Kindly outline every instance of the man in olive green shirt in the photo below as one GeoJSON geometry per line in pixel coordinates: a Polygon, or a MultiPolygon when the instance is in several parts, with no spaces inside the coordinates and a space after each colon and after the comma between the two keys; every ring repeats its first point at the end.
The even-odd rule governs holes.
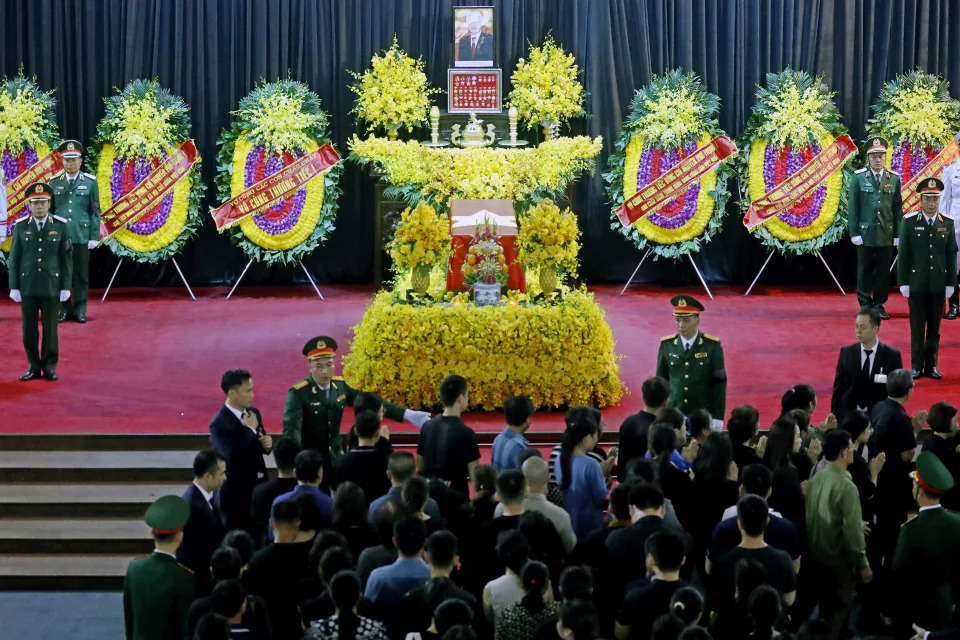
{"type": "Polygon", "coordinates": [[[853,462],[854,451],[849,434],[841,429],[833,429],[823,436],[823,454],[828,463],[824,469],[814,475],[810,483],[806,498],[806,520],[808,540],[818,586],[815,591],[820,607],[820,616],[830,624],[831,638],[838,638],[845,625],[854,597],[857,570],[864,584],[871,582],[873,575],[866,554],[866,548],[858,490],[846,468],[853,462]]]}

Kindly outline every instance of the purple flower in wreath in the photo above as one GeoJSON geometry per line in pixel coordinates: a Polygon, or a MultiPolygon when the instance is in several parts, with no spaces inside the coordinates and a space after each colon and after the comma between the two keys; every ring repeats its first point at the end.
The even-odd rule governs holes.
{"type": "MultiPolygon", "coordinates": [[[[306,199],[306,188],[301,188],[292,197],[282,200],[267,210],[274,213],[287,212],[275,222],[262,211],[251,216],[257,227],[263,231],[272,235],[280,235],[289,231],[296,225],[302,212],[306,199]]],[[[262,146],[256,146],[247,156],[244,166],[244,187],[248,188],[254,184],[257,166],[263,161],[266,151],[262,146]]],[[[269,177],[282,169],[284,165],[281,155],[271,153],[264,163],[264,177],[269,177]]],[[[297,152],[294,157],[301,157],[303,152],[297,152]]]]}
{"type": "MultiPolygon", "coordinates": [[[[646,219],[651,223],[666,229],[676,229],[684,226],[692,218],[696,211],[700,190],[699,182],[693,185],[683,194],[677,197],[683,199],[682,209],[675,216],[665,216],[655,212],[648,215],[646,219]]],[[[638,171],[637,187],[638,191],[652,181],[652,164],[655,151],[653,147],[647,147],[641,154],[638,171]]],[[[659,177],[677,165],[681,159],[676,147],[664,152],[661,159],[659,177]]],[[[695,141],[690,141],[684,146],[687,155],[696,151],[697,145],[695,141]]],[[[675,199],[664,206],[669,206],[677,201],[675,199]]]]}

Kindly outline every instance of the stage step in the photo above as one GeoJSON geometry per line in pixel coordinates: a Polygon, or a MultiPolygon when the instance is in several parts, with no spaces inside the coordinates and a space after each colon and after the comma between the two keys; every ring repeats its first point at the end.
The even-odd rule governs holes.
{"type": "Polygon", "coordinates": [[[0,492],[0,513],[9,518],[141,518],[149,505],[160,496],[172,494],[181,495],[187,486],[183,482],[154,484],[131,483],[127,484],[5,484],[0,492]]]}
{"type": "Polygon", "coordinates": [[[128,564],[134,559],[136,555],[91,554],[66,556],[62,555],[22,555],[0,554],[0,590],[14,590],[18,591],[35,590],[89,590],[104,591],[121,589],[128,564]]]}
{"type": "Polygon", "coordinates": [[[141,519],[60,519],[40,518],[24,519],[2,518],[0,522],[0,553],[9,554],[88,554],[108,551],[119,554],[145,554],[151,552],[154,546],[148,528],[141,519]]]}

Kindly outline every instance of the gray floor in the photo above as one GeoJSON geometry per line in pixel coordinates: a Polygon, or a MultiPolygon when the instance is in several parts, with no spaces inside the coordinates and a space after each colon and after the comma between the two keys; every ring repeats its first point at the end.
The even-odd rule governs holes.
{"type": "Polygon", "coordinates": [[[34,638],[38,639],[59,638],[109,640],[118,640],[124,638],[124,630],[121,592],[0,592],[0,638],[34,638]]]}

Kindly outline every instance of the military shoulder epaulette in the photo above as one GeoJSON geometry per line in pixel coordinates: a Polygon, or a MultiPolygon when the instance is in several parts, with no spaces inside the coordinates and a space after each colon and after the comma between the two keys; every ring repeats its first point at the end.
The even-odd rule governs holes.
{"type": "Polygon", "coordinates": [[[719,337],[707,334],[703,334],[703,337],[709,340],[713,341],[720,342],[720,341],[719,337]]]}
{"type": "Polygon", "coordinates": [[[344,380],[343,376],[334,376],[333,375],[332,380],[339,381],[344,381],[344,380]]]}
{"type": "Polygon", "coordinates": [[[28,214],[18,218],[15,222],[15,224],[18,223],[22,222],[26,220],[31,217],[30,214],[28,214]]]}
{"type": "Polygon", "coordinates": [[[853,173],[857,174],[861,174],[866,172],[867,170],[865,167],[864,168],[858,169],[853,173]]]}
{"type": "Polygon", "coordinates": [[[899,178],[901,177],[899,173],[898,172],[887,169],[888,173],[889,173],[898,177],[899,178]]]}
{"type": "Polygon", "coordinates": [[[292,389],[297,390],[303,389],[304,388],[309,384],[308,380],[305,379],[298,382],[292,386],[292,389]]]}
{"type": "Polygon", "coordinates": [[[665,336],[661,338],[661,341],[665,341],[672,340],[676,338],[677,334],[670,334],[672,335],[665,336]]]}
{"type": "Polygon", "coordinates": [[[57,215],[52,215],[52,218],[65,224],[67,224],[69,221],[66,219],[57,215]]]}
{"type": "Polygon", "coordinates": [[[91,179],[96,180],[96,176],[92,174],[88,173],[83,173],[83,177],[84,176],[91,179]]]}
{"type": "Polygon", "coordinates": [[[55,174],[51,177],[51,181],[56,179],[63,178],[65,175],[65,170],[61,170],[55,174]]]}
{"type": "Polygon", "coordinates": [[[903,216],[905,218],[907,218],[919,215],[920,212],[919,211],[915,211],[915,212],[908,213],[903,216]]]}

